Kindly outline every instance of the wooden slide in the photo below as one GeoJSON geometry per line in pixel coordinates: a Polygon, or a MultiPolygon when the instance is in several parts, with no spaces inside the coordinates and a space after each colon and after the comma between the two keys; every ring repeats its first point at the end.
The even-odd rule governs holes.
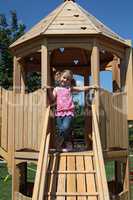
{"type": "MultiPolygon", "coordinates": [[[[39,158],[38,163],[34,189],[32,199],[35,200],[109,200],[109,196],[106,177],[104,163],[102,155],[102,151],[101,146],[97,120],[95,111],[95,107],[92,108],[93,112],[94,125],[93,132],[93,140],[95,140],[93,143],[93,150],[91,151],[74,152],[60,153],[58,152],[48,153],[49,146],[50,134],[43,133],[43,141],[41,146],[39,158]]],[[[49,121],[45,119],[46,123],[45,124],[46,126],[49,121]]],[[[46,132],[46,127],[44,132],[46,132]]]]}

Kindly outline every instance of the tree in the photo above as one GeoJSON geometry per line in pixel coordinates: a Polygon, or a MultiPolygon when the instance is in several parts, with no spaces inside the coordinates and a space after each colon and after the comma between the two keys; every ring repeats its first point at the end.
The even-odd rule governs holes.
{"type": "Polygon", "coordinates": [[[9,24],[8,22],[5,15],[4,14],[0,14],[0,85],[6,89],[13,85],[13,58],[9,49],[10,44],[11,44],[17,39],[24,34],[25,28],[26,28],[24,24],[18,22],[16,11],[10,11],[11,18],[11,22],[9,24]]]}

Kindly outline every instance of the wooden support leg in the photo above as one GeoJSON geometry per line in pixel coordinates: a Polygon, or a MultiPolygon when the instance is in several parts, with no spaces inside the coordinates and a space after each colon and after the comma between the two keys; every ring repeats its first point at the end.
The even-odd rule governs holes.
{"type": "Polygon", "coordinates": [[[123,170],[124,178],[123,182],[124,180],[123,186],[123,190],[126,191],[127,189],[128,193],[128,199],[130,199],[130,194],[129,181],[129,160],[128,157],[125,164],[124,162],[123,170]]]}
{"type": "Polygon", "coordinates": [[[20,172],[20,192],[26,195],[27,193],[27,164],[25,161],[23,164],[22,162],[19,166],[20,172]]]}
{"type": "Polygon", "coordinates": [[[15,192],[19,191],[19,186],[20,172],[19,167],[14,164],[12,175],[12,200],[16,200],[16,197],[15,192]]]}
{"type": "Polygon", "coordinates": [[[24,194],[25,196],[27,192],[27,163],[20,163],[19,165],[15,165],[13,169],[12,178],[12,200],[16,200],[16,197],[15,192],[20,192],[24,194]]]}
{"type": "Polygon", "coordinates": [[[122,184],[122,179],[121,166],[121,162],[117,161],[115,161],[115,184],[116,182],[115,192],[116,194],[119,193],[119,188],[120,190],[119,186],[121,182],[122,184]]]}

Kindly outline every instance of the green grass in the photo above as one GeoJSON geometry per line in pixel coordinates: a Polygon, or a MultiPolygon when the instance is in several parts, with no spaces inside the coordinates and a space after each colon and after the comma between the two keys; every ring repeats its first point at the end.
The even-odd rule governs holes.
{"type": "Polygon", "coordinates": [[[8,172],[6,166],[6,164],[0,164],[0,200],[11,200],[11,187],[12,189],[11,183],[12,185],[11,181],[11,177],[8,172]]]}
{"type": "Polygon", "coordinates": [[[31,163],[29,165],[28,163],[27,169],[28,167],[27,174],[27,178],[28,182],[34,182],[35,178],[36,171],[37,167],[35,164],[31,163]]]}
{"type": "MultiPolygon", "coordinates": [[[[12,186],[12,178],[10,174],[8,173],[7,169],[6,164],[0,164],[0,200],[11,200],[11,193],[12,195],[11,191],[12,189],[11,190],[12,186]]],[[[32,164],[28,164],[27,181],[31,183],[34,182],[36,170],[36,165],[31,163],[32,164]]]]}
{"type": "Polygon", "coordinates": [[[115,176],[114,171],[115,171],[114,168],[114,161],[108,161],[107,163],[106,161],[105,168],[108,182],[109,181],[115,180],[114,179],[115,176]]]}

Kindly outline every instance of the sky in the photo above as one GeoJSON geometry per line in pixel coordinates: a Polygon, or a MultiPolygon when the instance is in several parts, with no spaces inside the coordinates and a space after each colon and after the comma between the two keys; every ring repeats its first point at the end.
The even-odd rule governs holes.
{"type": "MultiPolygon", "coordinates": [[[[125,39],[129,39],[133,40],[133,0],[76,0],[76,3],[80,4],[81,6],[111,29],[125,39]]],[[[0,0],[0,13],[2,13],[6,15],[9,20],[10,18],[10,10],[16,10],[17,12],[18,20],[26,25],[26,30],[28,30],[43,18],[47,15],[59,5],[64,1],[62,0],[0,0]]],[[[110,84],[109,84],[104,87],[110,88],[111,86],[110,84]]],[[[103,79],[104,74],[100,75],[103,79]]],[[[110,77],[111,79],[111,75],[109,75],[110,77]]]]}
{"type": "MultiPolygon", "coordinates": [[[[80,0],[76,0],[76,3],[80,4],[85,9],[100,20],[118,34],[126,39],[130,39],[133,40],[133,22],[132,24],[133,18],[133,1],[131,0],[80,0]]],[[[47,15],[59,5],[64,1],[62,0],[0,0],[0,13],[6,14],[6,15],[9,19],[9,14],[10,10],[16,10],[17,12],[19,21],[22,21],[26,26],[28,31],[28,29],[29,29],[47,15]]]]}

